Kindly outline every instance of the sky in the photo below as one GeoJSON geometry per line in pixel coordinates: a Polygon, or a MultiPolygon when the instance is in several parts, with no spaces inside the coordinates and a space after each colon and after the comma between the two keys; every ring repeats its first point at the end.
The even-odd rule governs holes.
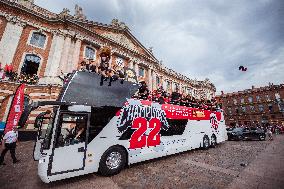
{"type": "Polygon", "coordinates": [[[256,0],[252,1],[244,0],[35,0],[36,4],[49,10],[56,13],[61,12],[63,8],[68,8],[73,15],[75,3],[82,7],[87,19],[107,24],[110,24],[112,19],[116,18],[125,23],[130,28],[131,32],[146,48],[153,47],[153,52],[155,57],[168,67],[187,76],[192,79],[204,80],[207,77],[216,87],[218,95],[223,90],[225,93],[234,92],[254,87],[267,86],[269,82],[276,84],[284,83],[284,0],[256,0]],[[239,66],[247,67],[247,71],[243,72],[239,70],[239,66]]]}

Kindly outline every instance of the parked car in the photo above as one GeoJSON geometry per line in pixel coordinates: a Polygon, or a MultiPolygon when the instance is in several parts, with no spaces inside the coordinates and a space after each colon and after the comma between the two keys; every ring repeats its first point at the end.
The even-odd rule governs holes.
{"type": "Polygon", "coordinates": [[[266,136],[265,131],[263,129],[259,128],[235,128],[232,130],[227,132],[228,138],[228,140],[251,140],[255,139],[260,140],[265,140],[266,136]]]}

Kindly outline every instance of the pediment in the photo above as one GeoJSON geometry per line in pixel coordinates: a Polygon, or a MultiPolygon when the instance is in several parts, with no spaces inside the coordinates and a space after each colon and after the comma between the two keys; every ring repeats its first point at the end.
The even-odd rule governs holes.
{"type": "Polygon", "coordinates": [[[139,51],[139,47],[138,49],[135,44],[128,38],[123,34],[119,33],[107,32],[105,32],[101,34],[104,37],[110,39],[123,46],[134,51],[139,51]]]}
{"type": "Polygon", "coordinates": [[[154,60],[156,59],[153,54],[142,45],[130,32],[126,31],[117,31],[113,30],[113,31],[105,29],[105,30],[101,28],[96,28],[95,31],[99,34],[105,38],[109,39],[131,50],[140,54],[142,54],[154,60]]]}

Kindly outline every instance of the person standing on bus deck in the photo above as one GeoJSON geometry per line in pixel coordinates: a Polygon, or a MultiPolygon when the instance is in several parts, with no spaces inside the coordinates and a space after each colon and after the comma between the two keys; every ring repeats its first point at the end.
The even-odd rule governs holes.
{"type": "Polygon", "coordinates": [[[18,127],[14,126],[12,131],[7,132],[4,136],[3,138],[3,142],[2,144],[3,150],[0,157],[0,165],[5,165],[4,160],[5,155],[10,149],[11,158],[12,156],[13,162],[14,164],[20,161],[15,157],[15,153],[16,145],[18,138],[18,133],[17,128],[18,127]]]}
{"type": "Polygon", "coordinates": [[[100,61],[98,69],[98,73],[103,76],[101,78],[101,84],[100,82],[101,86],[103,84],[103,80],[108,78],[110,74],[109,71],[110,73],[110,66],[109,62],[110,60],[111,52],[110,48],[106,47],[103,47],[100,54],[100,61]]]}
{"type": "Polygon", "coordinates": [[[172,92],[171,99],[171,103],[173,104],[180,105],[180,101],[182,96],[181,95],[179,92],[179,90],[177,87],[173,93],[172,92]]]}

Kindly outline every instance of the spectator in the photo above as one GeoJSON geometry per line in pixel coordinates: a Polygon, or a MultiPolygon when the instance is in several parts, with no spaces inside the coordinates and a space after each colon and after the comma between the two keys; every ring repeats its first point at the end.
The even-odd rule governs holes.
{"type": "Polygon", "coordinates": [[[103,81],[109,78],[110,76],[110,71],[111,73],[109,61],[110,61],[111,52],[110,48],[106,47],[105,47],[103,48],[102,49],[100,55],[100,63],[98,69],[98,73],[102,75],[101,80],[101,85],[103,85],[103,81]]]}
{"type": "Polygon", "coordinates": [[[12,131],[9,131],[4,135],[2,144],[3,150],[1,154],[0,161],[0,165],[5,165],[4,160],[5,155],[10,149],[10,153],[13,160],[13,163],[15,163],[19,162],[15,155],[16,143],[18,139],[18,133],[17,128],[18,127],[14,126],[12,131]]]}
{"type": "Polygon", "coordinates": [[[179,94],[179,90],[180,89],[176,88],[175,92],[172,93],[171,98],[171,103],[174,104],[180,104],[181,97],[182,97],[180,93],[179,94]]]}
{"type": "Polygon", "coordinates": [[[87,70],[86,67],[86,61],[82,61],[80,64],[80,70],[82,71],[86,71],[87,70]]]}
{"type": "Polygon", "coordinates": [[[149,94],[149,90],[145,81],[140,82],[141,86],[140,86],[138,94],[140,99],[144,99],[144,100],[148,99],[149,94]]]}
{"type": "Polygon", "coordinates": [[[121,83],[122,85],[125,78],[124,68],[117,65],[115,65],[111,71],[110,74],[111,79],[110,82],[115,81],[119,79],[121,79],[121,83]]]}
{"type": "Polygon", "coordinates": [[[268,127],[267,130],[267,135],[269,140],[273,140],[271,127],[268,127]]]}

